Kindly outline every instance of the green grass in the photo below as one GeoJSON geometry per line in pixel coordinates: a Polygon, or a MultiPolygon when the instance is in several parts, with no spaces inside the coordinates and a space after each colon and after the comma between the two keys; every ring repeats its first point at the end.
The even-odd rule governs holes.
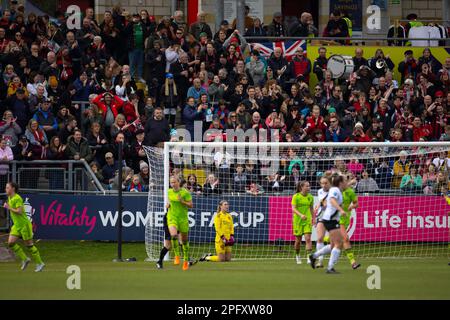
{"type": "Polygon", "coordinates": [[[0,263],[0,299],[450,299],[450,267],[446,258],[422,259],[381,259],[369,258],[361,260],[363,266],[359,270],[353,271],[344,257],[337,266],[341,275],[326,275],[323,269],[313,270],[307,265],[296,265],[293,260],[249,261],[235,261],[228,263],[199,263],[186,272],[167,263],[164,270],[156,270],[153,263],[143,261],[145,257],[144,245],[140,243],[125,243],[123,249],[124,257],[136,257],[139,262],[129,263],[111,263],[116,253],[116,245],[112,243],[65,241],[40,241],[38,246],[47,264],[46,270],[39,274],[34,273],[32,264],[25,272],[19,271],[19,262],[0,263]],[[368,276],[365,268],[373,263],[381,268],[381,290],[368,290],[366,284],[368,276]],[[65,269],[70,265],[78,265],[81,269],[81,290],[67,290],[66,283],[68,276],[65,269]]]}

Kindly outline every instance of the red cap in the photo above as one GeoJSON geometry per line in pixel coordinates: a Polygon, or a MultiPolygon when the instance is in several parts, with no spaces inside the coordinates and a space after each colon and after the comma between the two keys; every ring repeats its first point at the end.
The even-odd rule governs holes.
{"type": "Polygon", "coordinates": [[[439,90],[440,91],[436,91],[435,96],[436,97],[443,97],[444,95],[444,93],[443,92],[439,90]]]}
{"type": "Polygon", "coordinates": [[[149,18],[150,21],[153,22],[156,20],[155,17],[156,16],[150,15],[149,18]]]}

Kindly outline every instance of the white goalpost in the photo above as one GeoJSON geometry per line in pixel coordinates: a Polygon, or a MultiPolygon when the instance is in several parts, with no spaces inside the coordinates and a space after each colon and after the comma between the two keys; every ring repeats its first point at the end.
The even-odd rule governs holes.
{"type": "MultiPolygon", "coordinates": [[[[147,209],[150,217],[145,229],[145,242],[147,254],[150,260],[158,260],[164,237],[163,221],[170,175],[178,175],[184,182],[184,186],[192,192],[194,207],[189,210],[191,257],[195,259],[206,253],[214,253],[214,243],[215,231],[213,222],[218,203],[223,199],[228,201],[234,218],[236,243],[233,248],[233,259],[253,260],[258,259],[294,259],[292,222],[293,218],[291,200],[299,181],[308,181],[315,201],[322,176],[344,175],[358,197],[358,208],[351,211],[351,221],[347,230],[356,256],[361,258],[448,257],[450,204],[448,199],[450,166],[450,142],[404,143],[333,143],[215,142],[211,143],[189,142],[167,142],[163,148],[146,147],[150,171],[150,184],[147,209]]],[[[301,256],[306,258],[304,242],[301,247],[301,256]]],[[[312,240],[316,239],[313,225],[312,240]]]]}

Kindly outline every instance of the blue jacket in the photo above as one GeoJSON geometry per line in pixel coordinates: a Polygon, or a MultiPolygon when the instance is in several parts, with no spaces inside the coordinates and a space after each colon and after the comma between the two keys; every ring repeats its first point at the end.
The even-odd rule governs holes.
{"type": "Polygon", "coordinates": [[[51,111],[43,111],[39,106],[39,108],[36,112],[33,117],[39,124],[40,128],[41,128],[48,125],[52,126],[54,130],[58,130],[58,124],[56,118],[51,111]]]}
{"type": "Polygon", "coordinates": [[[194,141],[194,127],[195,121],[201,121],[202,119],[202,112],[198,112],[195,106],[193,107],[186,105],[183,111],[183,117],[185,125],[186,130],[188,130],[191,136],[191,141],[194,141]]]}
{"type": "Polygon", "coordinates": [[[188,90],[187,94],[187,98],[192,97],[198,102],[202,94],[207,94],[207,91],[202,87],[197,91],[194,86],[191,86],[188,90]]]}
{"type": "Polygon", "coordinates": [[[93,88],[89,85],[89,80],[85,87],[79,78],[73,82],[73,84],[76,90],[76,92],[72,99],[74,101],[89,101],[89,95],[93,92],[93,88]]]}

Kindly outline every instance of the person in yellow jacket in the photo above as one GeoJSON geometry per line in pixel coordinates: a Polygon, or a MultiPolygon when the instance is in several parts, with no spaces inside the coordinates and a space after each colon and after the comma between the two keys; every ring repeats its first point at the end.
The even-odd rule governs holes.
{"type": "Polygon", "coordinates": [[[233,218],[229,211],[229,204],[225,199],[219,202],[217,213],[214,219],[214,224],[216,233],[215,242],[216,255],[208,254],[203,255],[200,259],[200,261],[204,261],[221,262],[230,261],[231,259],[232,246],[233,246],[235,242],[234,235],[234,227],[233,218]]]}
{"type": "Polygon", "coordinates": [[[401,151],[399,155],[399,159],[394,162],[393,169],[393,173],[392,188],[397,189],[400,187],[401,179],[402,181],[403,176],[409,173],[410,165],[411,165],[409,161],[407,161],[407,157],[408,155],[406,151],[401,151]]]}

